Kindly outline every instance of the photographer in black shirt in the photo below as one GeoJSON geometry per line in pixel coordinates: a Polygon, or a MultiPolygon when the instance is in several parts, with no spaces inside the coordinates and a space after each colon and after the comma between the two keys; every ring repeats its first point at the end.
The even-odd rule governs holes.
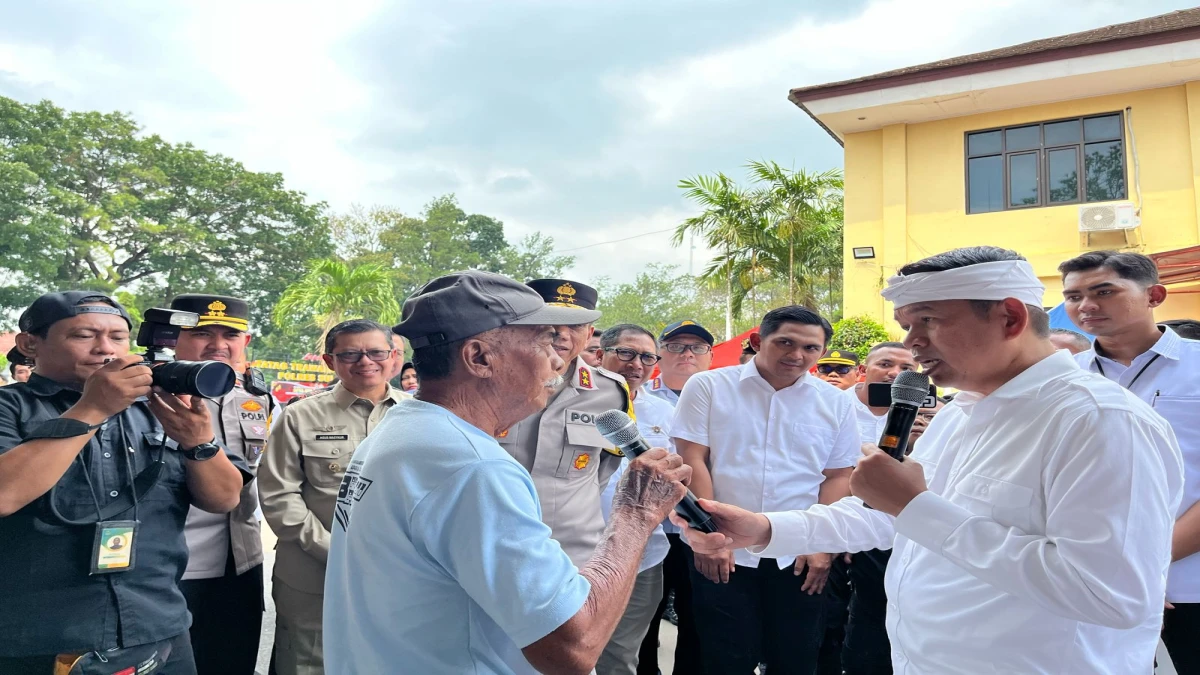
{"type": "Polygon", "coordinates": [[[44,294],[21,315],[13,358],[37,361],[37,369],[29,381],[0,389],[0,542],[0,673],[133,672],[159,675],[195,672],[187,629],[191,619],[178,583],[188,559],[183,529],[190,504],[211,512],[228,512],[238,504],[242,486],[250,477],[243,460],[229,456],[214,440],[209,410],[201,399],[173,395],[153,385],[152,370],[128,352],[131,322],[124,308],[110,298],[89,290],[44,294]]]}

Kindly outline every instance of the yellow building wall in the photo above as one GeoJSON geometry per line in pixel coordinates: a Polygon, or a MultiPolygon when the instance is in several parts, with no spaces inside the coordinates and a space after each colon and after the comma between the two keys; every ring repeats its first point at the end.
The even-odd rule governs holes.
{"type": "MultiPolygon", "coordinates": [[[[1061,262],[1088,250],[1127,248],[1122,233],[1094,234],[1089,246],[1078,232],[1078,204],[966,215],[964,142],[967,131],[1130,109],[1141,173],[1142,205],[1137,252],[1152,253],[1200,244],[1200,113],[1200,82],[1186,85],[1126,93],[909,125],[892,125],[881,130],[852,134],[845,137],[845,264],[844,315],[864,315],[881,320],[895,333],[899,329],[891,320],[891,307],[878,296],[884,280],[907,262],[958,247],[988,244],[1016,250],[1031,261],[1047,286],[1046,306],[1060,303],[1061,284],[1055,267],[1061,262]],[[853,247],[874,246],[875,259],[854,260],[853,247]]],[[[1200,293],[1179,293],[1159,310],[1159,319],[1200,318],[1200,293]]],[[[1126,136],[1128,199],[1136,204],[1133,152],[1126,136]]]]}

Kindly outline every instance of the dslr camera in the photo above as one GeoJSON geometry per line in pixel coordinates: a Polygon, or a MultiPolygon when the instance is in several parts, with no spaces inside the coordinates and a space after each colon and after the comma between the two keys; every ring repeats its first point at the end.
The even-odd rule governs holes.
{"type": "Polygon", "coordinates": [[[199,321],[199,314],[171,309],[153,308],[145,311],[136,341],[137,346],[145,348],[143,364],[152,368],[153,384],[172,394],[199,396],[212,399],[218,398],[230,392],[236,384],[236,374],[228,364],[217,361],[181,361],[174,358],[173,350],[177,343],[181,329],[195,327],[199,321]]]}

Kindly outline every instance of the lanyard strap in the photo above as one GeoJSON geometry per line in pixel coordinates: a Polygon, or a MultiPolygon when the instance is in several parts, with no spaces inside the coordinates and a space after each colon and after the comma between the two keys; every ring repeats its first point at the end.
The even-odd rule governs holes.
{"type": "MultiPolygon", "coordinates": [[[[1162,354],[1155,353],[1153,357],[1143,366],[1125,388],[1132,391],[1133,386],[1142,375],[1162,354]]],[[[1099,355],[1094,359],[1094,363],[1098,371],[1102,376],[1107,377],[1104,371],[1102,364],[1099,359],[1099,355]]]]}

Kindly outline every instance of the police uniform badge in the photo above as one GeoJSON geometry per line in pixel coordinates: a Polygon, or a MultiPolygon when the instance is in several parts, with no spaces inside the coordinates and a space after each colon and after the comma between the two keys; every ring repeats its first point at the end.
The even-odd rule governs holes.
{"type": "Polygon", "coordinates": [[[586,368],[580,366],[579,371],[579,387],[585,389],[591,390],[595,388],[590,371],[586,368]]]}

